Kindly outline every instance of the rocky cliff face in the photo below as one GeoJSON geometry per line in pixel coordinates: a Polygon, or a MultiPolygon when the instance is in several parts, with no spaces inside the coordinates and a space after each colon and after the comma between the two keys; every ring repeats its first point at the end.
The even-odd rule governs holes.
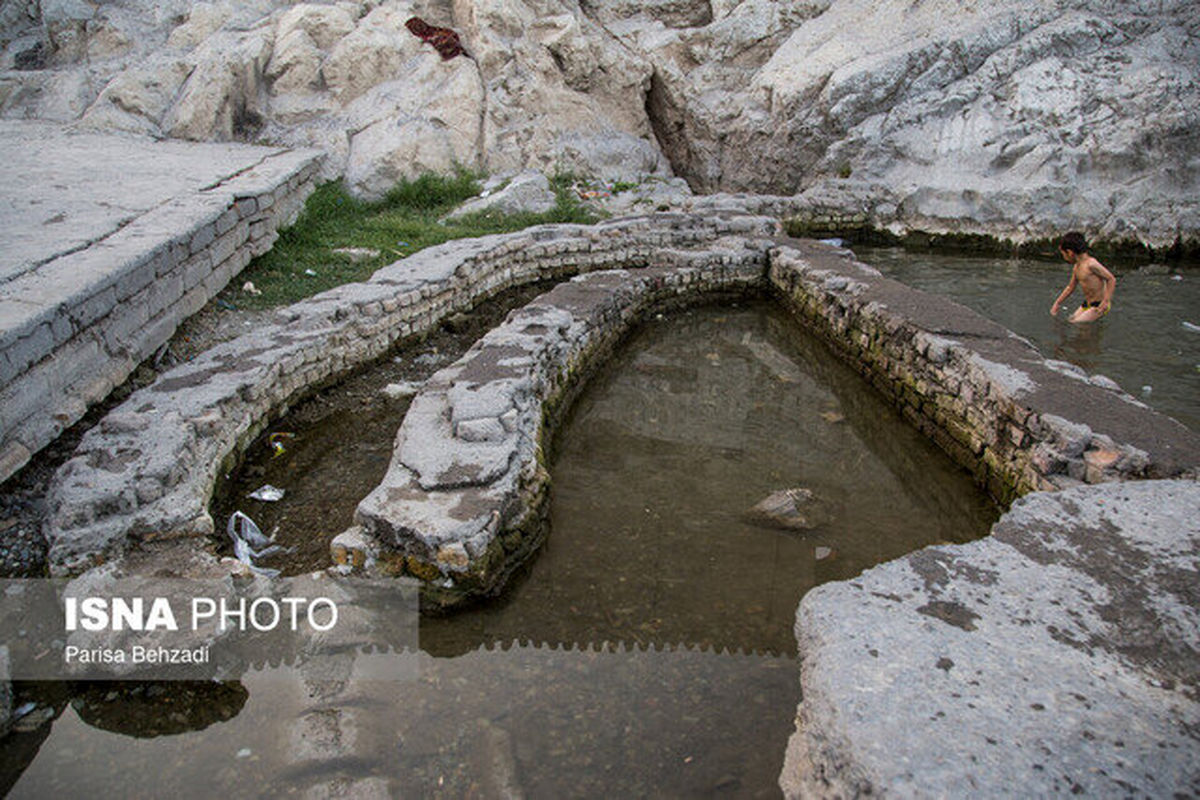
{"type": "Polygon", "coordinates": [[[50,0],[4,0],[0,8],[0,114],[57,119],[80,127],[197,139],[235,139],[321,146],[332,154],[329,175],[344,174],[353,192],[375,198],[398,178],[461,165],[496,171],[573,169],[626,180],[646,175],[681,175],[695,192],[736,191],[798,195],[801,206],[856,214],[879,227],[984,233],[1024,241],[1075,226],[1110,239],[1133,239],[1160,246],[1198,237],[1200,213],[1200,5],[1186,0],[658,0],[348,0],[332,3],[50,0]],[[443,61],[402,26],[412,14],[457,29],[474,58],[443,61]]]}

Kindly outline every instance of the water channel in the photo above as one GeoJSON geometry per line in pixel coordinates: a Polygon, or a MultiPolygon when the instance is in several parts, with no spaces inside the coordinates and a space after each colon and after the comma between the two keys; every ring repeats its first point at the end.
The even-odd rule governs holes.
{"type": "MultiPolygon", "coordinates": [[[[395,654],[397,679],[364,686],[350,703],[358,716],[353,753],[317,769],[296,757],[307,746],[289,726],[312,700],[302,677],[254,672],[232,687],[174,684],[101,686],[62,701],[51,731],[10,736],[5,750],[24,743],[31,757],[10,793],[21,798],[91,793],[127,797],[284,796],[328,777],[380,777],[402,796],[486,796],[515,782],[529,796],[778,796],[776,783],[800,692],[792,626],[796,607],[805,591],[932,543],[966,541],[985,534],[998,512],[961,471],[885,404],[860,377],[766,301],[673,311],[642,326],[587,386],[555,442],[549,542],[499,599],[454,614],[421,619],[420,652],[395,654]],[[773,491],[806,488],[822,511],[815,529],[781,530],[750,521],[746,511],[773,491]],[[163,715],[176,719],[178,730],[163,730],[163,715]]],[[[450,358],[431,340],[380,364],[381,375],[351,380],[348,399],[315,398],[271,430],[293,434],[276,458],[260,443],[213,509],[243,508],[288,543],[312,540],[285,569],[321,567],[329,538],[348,525],[355,501],[379,481],[405,401],[380,399],[379,386],[450,358]],[[289,492],[277,505],[244,500],[247,490],[268,481],[289,492]],[[391,421],[366,424],[378,411],[391,421]]]]}

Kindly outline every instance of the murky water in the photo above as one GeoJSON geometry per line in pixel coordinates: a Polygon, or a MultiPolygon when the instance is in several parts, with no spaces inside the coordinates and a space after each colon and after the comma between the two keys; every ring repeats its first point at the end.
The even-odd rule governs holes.
{"type": "Polygon", "coordinates": [[[1193,266],[1170,269],[1161,265],[1128,267],[1114,261],[1105,263],[1118,279],[1111,313],[1096,324],[1073,325],[1064,321],[1083,299],[1077,290],[1055,319],[1048,314],[1051,304],[1070,279],[1070,267],[1066,262],[995,258],[965,255],[866,248],[856,251],[860,259],[910,286],[950,297],[1031,340],[1045,357],[1071,362],[1094,374],[1103,374],[1119,383],[1127,392],[1195,430],[1200,430],[1200,271],[1193,266]]]}
{"type": "Polygon", "coordinates": [[[283,796],[330,777],[381,777],[402,796],[486,796],[515,783],[529,796],[773,796],[799,694],[792,625],[798,600],[810,588],[934,542],[967,540],[984,534],[997,512],[961,472],[876,397],[864,382],[770,305],[681,311],[643,327],[585,390],[555,447],[549,542],[502,599],[464,612],[421,620],[421,653],[394,654],[397,681],[367,684],[331,700],[315,696],[300,675],[288,682],[253,673],[242,680],[245,696],[219,686],[211,704],[233,714],[197,714],[194,731],[160,736],[145,712],[156,700],[95,691],[68,704],[11,792],[13,797],[61,796],[84,792],[127,797],[283,796]],[[805,487],[821,510],[815,529],[796,532],[751,523],[745,512],[773,491],[805,487]],[[341,756],[313,764],[323,742],[298,720],[339,710],[353,718],[340,735],[341,756]]]}

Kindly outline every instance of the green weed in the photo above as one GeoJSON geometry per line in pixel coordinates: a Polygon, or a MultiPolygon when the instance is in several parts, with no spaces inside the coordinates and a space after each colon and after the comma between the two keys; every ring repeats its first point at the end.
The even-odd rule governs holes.
{"type": "Polygon", "coordinates": [[[599,217],[581,203],[566,179],[551,179],[558,200],[554,209],[542,214],[505,215],[483,212],[443,223],[438,220],[466,200],[478,195],[480,175],[463,169],[450,176],[425,175],[396,185],[380,202],[366,203],[352,198],[338,181],[319,186],[309,197],[296,223],[282,231],[272,250],[251,262],[219,297],[226,304],[242,308],[263,309],[289,304],[342,284],[366,280],[376,270],[430,246],[451,240],[507,232],[543,223],[594,223],[599,217]],[[337,251],[351,249],[375,251],[377,255],[364,256],[337,251]],[[241,290],[246,281],[254,284],[258,294],[241,290]]]}

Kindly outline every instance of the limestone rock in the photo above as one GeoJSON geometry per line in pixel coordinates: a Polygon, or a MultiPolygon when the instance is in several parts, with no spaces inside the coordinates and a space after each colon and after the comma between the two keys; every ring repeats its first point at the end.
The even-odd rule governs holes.
{"type": "Polygon", "coordinates": [[[807,530],[815,528],[827,522],[829,515],[810,490],[802,487],[797,487],[773,492],[746,512],[747,519],[756,524],[788,530],[807,530]]]}
{"type": "Polygon", "coordinates": [[[547,212],[555,207],[556,197],[545,175],[535,171],[525,171],[514,177],[504,186],[493,193],[473,199],[447,215],[447,219],[456,219],[469,214],[487,212],[506,214],[547,212]]]}
{"type": "Polygon", "coordinates": [[[379,87],[363,98],[357,110],[385,114],[351,138],[345,175],[346,185],[359,197],[379,199],[402,178],[414,178],[425,172],[447,173],[458,167],[479,167],[482,161],[481,122],[485,100],[474,63],[462,58],[446,62],[426,58],[414,80],[395,81],[379,87]]]}
{"type": "Polygon", "coordinates": [[[319,88],[323,58],[323,54],[309,34],[300,27],[280,35],[265,74],[272,80],[272,92],[277,94],[292,91],[301,91],[319,88]]]}
{"type": "Polygon", "coordinates": [[[193,68],[182,60],[170,58],[156,58],[120,73],[108,83],[83,115],[76,127],[85,130],[102,131],[115,130],[161,136],[161,122],[193,68]]]}
{"type": "Polygon", "coordinates": [[[285,38],[294,31],[301,30],[323,51],[328,51],[340,40],[356,28],[357,17],[348,9],[355,4],[337,5],[323,5],[303,3],[290,8],[280,17],[277,34],[280,39],[285,38]]]}
{"type": "Polygon", "coordinates": [[[1152,2],[988,0],[965,4],[942,0],[719,0],[656,0],[647,4],[620,0],[458,0],[438,5],[405,0],[292,3],[282,0],[95,4],[81,0],[13,1],[0,6],[1,73],[0,114],[73,122],[87,112],[87,127],[206,139],[247,139],[275,145],[320,146],[329,153],[326,178],[353,171],[352,192],[374,198],[381,182],[458,162],[496,172],[570,170],[623,181],[680,175],[696,193],[755,191],[792,197],[800,221],[833,216],[837,228],[871,225],[901,234],[911,231],[978,233],[1018,240],[1053,236],[1068,228],[1160,246],[1199,238],[1200,199],[1195,130],[1200,129],[1200,6],[1187,0],[1152,2]],[[393,84],[416,98],[427,88],[461,89],[459,72],[474,69],[475,82],[456,109],[452,96],[365,113],[359,101],[393,84]],[[456,30],[475,60],[445,62],[403,27],[413,14],[456,30]],[[177,96],[168,96],[175,72],[147,75],[148,56],[163,64],[162,49],[196,67],[177,96]],[[121,106],[137,86],[162,88],[162,95],[121,106]],[[146,114],[169,97],[171,108],[146,114]]]}
{"type": "Polygon", "coordinates": [[[1029,495],[1016,502],[985,539],[968,544],[932,547],[869,570],[853,580],[822,585],[804,596],[795,626],[802,669],[803,700],[782,783],[792,796],[961,796],[986,791],[1014,796],[1044,796],[1064,793],[1169,795],[1194,793],[1200,781],[1192,722],[1200,711],[1196,691],[1200,681],[1200,601],[1197,597],[1195,552],[1200,539],[1200,486],[1191,481],[1144,481],[1029,495]]]}
{"type": "Polygon", "coordinates": [[[171,31],[168,38],[168,47],[189,50],[197,46],[207,38],[221,28],[231,15],[232,11],[228,3],[217,4],[206,2],[197,2],[190,9],[186,20],[171,31]]]}
{"type": "MultiPolygon", "coordinates": [[[[353,31],[337,42],[332,48],[323,69],[324,81],[342,104],[348,104],[374,87],[400,78],[403,66],[419,54],[420,43],[403,26],[409,14],[408,8],[395,4],[387,4],[375,9],[359,22],[353,31]]],[[[406,77],[411,83],[419,77],[410,73],[406,77]]]]}
{"type": "Polygon", "coordinates": [[[194,55],[195,67],[183,88],[180,97],[166,116],[162,128],[172,137],[197,140],[216,138],[227,140],[258,124],[257,106],[265,69],[273,43],[270,31],[257,30],[244,33],[218,33],[206,40],[194,55]]]}

